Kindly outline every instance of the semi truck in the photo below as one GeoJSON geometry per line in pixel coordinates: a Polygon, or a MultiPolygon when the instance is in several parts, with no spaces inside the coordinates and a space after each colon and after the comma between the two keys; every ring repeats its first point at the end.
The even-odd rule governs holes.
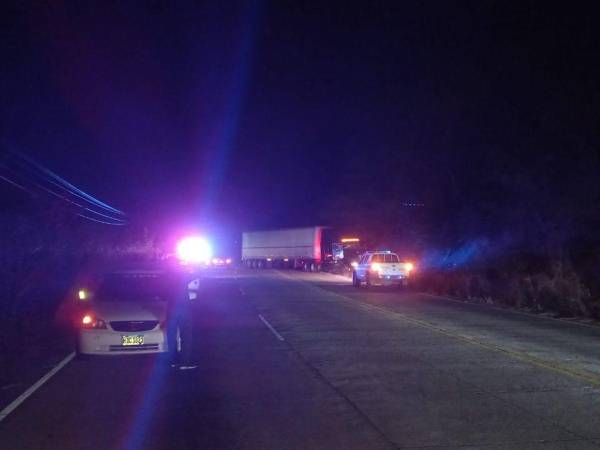
{"type": "Polygon", "coordinates": [[[308,271],[319,271],[324,268],[328,269],[336,265],[351,265],[351,257],[360,253],[357,249],[361,241],[357,238],[343,238],[335,240],[331,240],[332,230],[327,227],[319,226],[312,227],[294,228],[263,231],[248,231],[242,233],[242,264],[250,268],[287,268],[302,269],[308,271]]]}

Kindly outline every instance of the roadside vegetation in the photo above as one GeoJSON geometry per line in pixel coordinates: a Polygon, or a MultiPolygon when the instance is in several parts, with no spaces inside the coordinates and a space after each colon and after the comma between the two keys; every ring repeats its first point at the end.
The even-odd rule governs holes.
{"type": "Polygon", "coordinates": [[[383,164],[368,151],[358,151],[339,164],[339,180],[346,188],[331,195],[324,203],[321,221],[328,225],[346,227],[369,243],[370,248],[389,248],[418,262],[418,289],[472,301],[483,302],[564,316],[582,316],[600,319],[600,156],[592,147],[593,136],[582,137],[577,132],[582,124],[572,117],[549,116],[541,110],[522,117],[519,128],[494,132],[482,122],[480,126],[468,126],[471,142],[454,141],[452,130],[466,128],[457,105],[448,104],[458,108],[449,123],[426,122],[441,135],[449,133],[443,148],[453,148],[450,152],[436,152],[440,147],[436,132],[425,134],[417,127],[402,138],[411,145],[390,151],[389,164],[383,164]],[[420,157],[423,150],[430,156],[425,162],[420,157]],[[521,139],[519,146],[510,145],[517,137],[521,139]]]}
{"type": "Polygon", "coordinates": [[[509,307],[536,313],[548,313],[555,316],[566,317],[584,317],[600,319],[600,291],[598,287],[598,260],[589,265],[577,266],[569,259],[556,259],[543,255],[514,255],[510,258],[488,262],[488,266],[469,266],[457,268],[426,268],[416,277],[415,289],[474,302],[509,307]]]}

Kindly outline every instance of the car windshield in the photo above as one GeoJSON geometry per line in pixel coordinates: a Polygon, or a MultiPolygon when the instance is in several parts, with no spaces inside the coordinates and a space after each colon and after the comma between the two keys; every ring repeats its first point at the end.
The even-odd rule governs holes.
{"type": "Polygon", "coordinates": [[[153,274],[116,274],[104,277],[97,292],[96,299],[102,302],[143,302],[166,301],[169,297],[170,290],[169,285],[163,277],[153,274]]]}
{"type": "Polygon", "coordinates": [[[375,254],[373,257],[372,262],[383,263],[398,263],[399,261],[398,256],[395,254],[375,254]]]}
{"type": "Polygon", "coordinates": [[[386,254],[385,257],[385,262],[388,263],[398,263],[399,261],[398,256],[394,254],[386,254]]]}

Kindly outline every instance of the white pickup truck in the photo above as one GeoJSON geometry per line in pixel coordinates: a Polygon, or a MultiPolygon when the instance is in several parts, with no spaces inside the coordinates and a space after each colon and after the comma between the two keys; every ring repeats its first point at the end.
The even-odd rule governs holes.
{"type": "Polygon", "coordinates": [[[364,283],[368,286],[377,285],[386,285],[407,286],[410,274],[414,269],[413,263],[408,261],[401,261],[397,254],[387,251],[379,252],[367,252],[362,255],[358,263],[353,270],[353,285],[358,288],[364,283]]]}

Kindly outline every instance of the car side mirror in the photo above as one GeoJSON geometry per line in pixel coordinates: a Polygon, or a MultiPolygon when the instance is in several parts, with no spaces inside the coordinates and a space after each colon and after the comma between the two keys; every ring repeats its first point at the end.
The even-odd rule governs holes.
{"type": "Polygon", "coordinates": [[[85,305],[86,304],[91,300],[92,300],[94,296],[93,292],[87,289],[78,289],[77,296],[77,303],[81,305],[85,305]]]}

